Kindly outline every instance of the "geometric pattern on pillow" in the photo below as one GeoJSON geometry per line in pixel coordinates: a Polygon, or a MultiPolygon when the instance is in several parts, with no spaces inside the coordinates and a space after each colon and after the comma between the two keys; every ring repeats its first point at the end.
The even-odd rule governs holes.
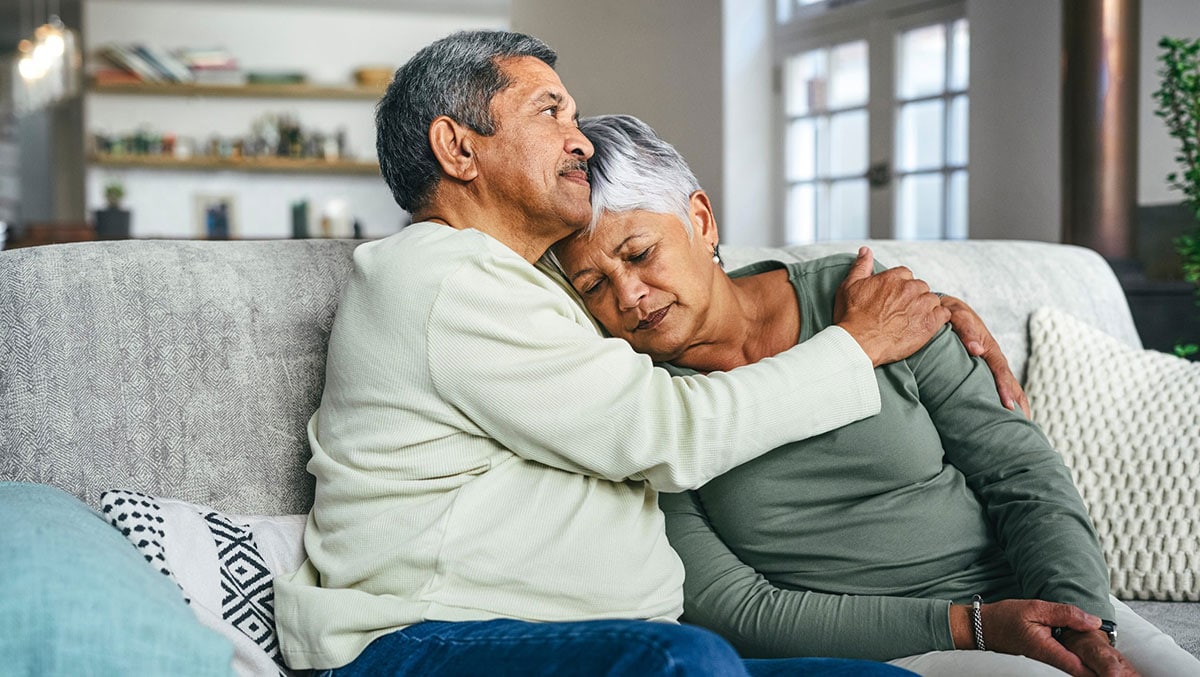
{"type": "Polygon", "coordinates": [[[137,492],[120,490],[105,492],[101,497],[102,513],[114,527],[120,531],[139,551],[147,562],[178,585],[186,602],[190,604],[190,600],[168,565],[162,540],[165,536],[164,525],[161,507],[153,497],[137,492]]]}
{"type": "Polygon", "coordinates": [[[1030,318],[1030,354],[1026,390],[1034,417],[1069,466],[1101,540],[1110,571],[1112,592],[1120,598],[1200,602],[1200,364],[1152,350],[1136,350],[1058,309],[1040,308],[1030,318]]]}
{"type": "MultiPolygon", "coordinates": [[[[155,568],[175,581],[200,620],[223,634],[234,643],[235,669],[240,674],[261,674],[269,668],[281,675],[293,674],[285,665],[279,647],[273,612],[273,574],[258,548],[251,529],[214,510],[170,499],[159,499],[139,492],[119,489],[102,492],[102,511],[155,568]],[[196,599],[209,599],[213,605],[219,600],[219,611],[204,604],[196,605],[196,599]],[[211,560],[204,552],[212,552],[211,560]]],[[[268,521],[273,518],[254,518],[268,521]]]]}
{"type": "Polygon", "coordinates": [[[219,513],[213,511],[203,515],[213,535],[219,557],[222,594],[222,617],[253,641],[281,666],[282,660],[276,635],[273,608],[273,577],[266,563],[255,545],[252,534],[244,524],[240,527],[219,513]]]}

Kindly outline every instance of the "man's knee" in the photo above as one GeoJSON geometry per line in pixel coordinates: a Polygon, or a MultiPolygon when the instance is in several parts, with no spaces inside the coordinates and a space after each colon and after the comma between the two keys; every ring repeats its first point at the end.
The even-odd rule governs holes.
{"type": "Polygon", "coordinates": [[[647,623],[645,635],[637,641],[641,650],[634,652],[642,654],[640,665],[631,665],[627,674],[649,674],[676,677],[686,677],[702,675],[745,675],[746,671],[740,657],[731,645],[717,634],[697,626],[660,623],[647,623]],[[646,670],[653,665],[653,671],[646,670]]]}

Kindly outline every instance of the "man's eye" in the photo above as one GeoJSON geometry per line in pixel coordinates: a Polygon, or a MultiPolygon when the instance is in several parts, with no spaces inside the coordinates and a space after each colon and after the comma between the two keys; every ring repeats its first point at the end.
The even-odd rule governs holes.
{"type": "Polygon", "coordinates": [[[557,117],[559,109],[559,106],[550,106],[542,111],[543,115],[548,113],[551,117],[557,117]]]}

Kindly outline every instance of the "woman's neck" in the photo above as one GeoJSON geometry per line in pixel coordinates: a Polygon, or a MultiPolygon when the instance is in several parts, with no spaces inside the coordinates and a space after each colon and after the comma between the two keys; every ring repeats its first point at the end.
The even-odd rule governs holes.
{"type": "Polygon", "coordinates": [[[715,299],[710,311],[718,314],[715,318],[718,327],[714,334],[714,339],[688,349],[672,362],[677,365],[703,372],[726,371],[775,355],[795,345],[799,338],[801,321],[798,303],[786,269],[779,269],[738,278],[727,278],[729,283],[715,299]]]}

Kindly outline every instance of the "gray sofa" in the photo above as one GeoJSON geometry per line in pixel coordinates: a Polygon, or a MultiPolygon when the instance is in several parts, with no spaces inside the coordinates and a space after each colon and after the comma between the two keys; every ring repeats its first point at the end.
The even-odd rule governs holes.
{"type": "MultiPolygon", "coordinates": [[[[304,469],[309,455],[304,423],[320,401],[327,338],[340,290],[350,269],[353,240],[226,242],[118,241],[49,246],[0,252],[0,480],[44,483],[61,488],[96,507],[101,491],[120,486],[245,514],[305,513],[312,501],[313,481],[304,469]]],[[[1141,347],[1126,301],[1108,265],[1092,251],[1063,245],[994,241],[909,243],[884,241],[872,243],[881,262],[908,265],[937,289],[966,299],[985,318],[1021,377],[1028,354],[1027,319],[1039,306],[1057,306],[1133,346],[1141,347]]],[[[1142,601],[1134,607],[1200,656],[1200,604],[1142,601]]],[[[785,249],[723,248],[728,266],[765,258],[805,258],[854,249],[854,245],[827,244],[785,249]]]]}

